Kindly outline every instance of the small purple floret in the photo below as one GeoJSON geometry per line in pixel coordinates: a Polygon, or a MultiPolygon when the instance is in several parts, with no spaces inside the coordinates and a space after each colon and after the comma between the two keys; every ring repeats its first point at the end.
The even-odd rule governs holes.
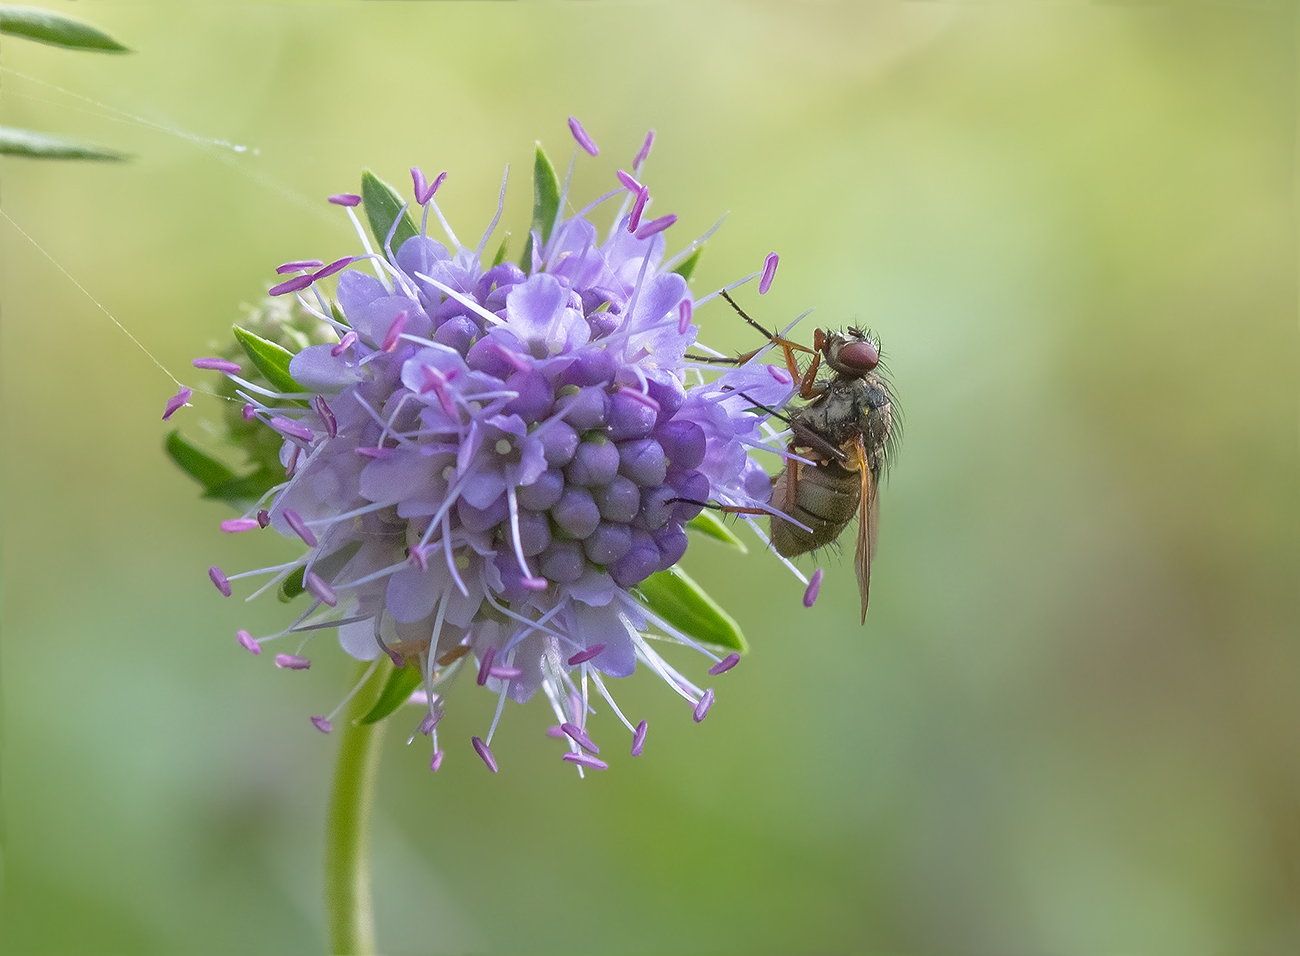
{"type": "Polygon", "coordinates": [[[582,748],[587,751],[593,754],[599,754],[599,749],[591,740],[583,728],[569,722],[565,722],[561,726],[562,731],[582,748]]]}
{"type": "Polygon", "coordinates": [[[819,568],[812,573],[810,580],[803,597],[803,603],[806,608],[812,608],[818,597],[823,576],[823,570],[819,568]]]}
{"type": "Polygon", "coordinates": [[[472,739],[472,744],[475,750],[484,762],[493,773],[498,773],[498,767],[493,754],[489,746],[480,738],[475,735],[472,739]]]}
{"type": "Polygon", "coordinates": [[[309,659],[297,655],[283,654],[278,654],[275,658],[275,664],[278,668],[294,670],[304,670],[309,669],[310,665],[309,659]]]}
{"type": "Polygon", "coordinates": [[[321,732],[327,734],[332,731],[332,724],[330,720],[324,716],[312,716],[310,719],[312,724],[321,732]]]}
{"type": "Polygon", "coordinates": [[[642,753],[648,727],[648,722],[642,719],[637,726],[634,733],[633,743],[631,751],[631,755],[635,757],[640,756],[642,753]]]}
{"type": "Polygon", "coordinates": [[[737,653],[731,653],[721,661],[709,668],[708,674],[712,676],[716,676],[726,672],[733,668],[740,661],[740,655],[737,653]]]}
{"type": "Polygon", "coordinates": [[[186,405],[193,394],[193,390],[185,386],[181,386],[177,394],[168,400],[166,404],[162,420],[167,421],[178,410],[186,405]]]}
{"type": "Polygon", "coordinates": [[[649,155],[655,139],[655,130],[651,129],[648,133],[641,148],[638,152],[634,160],[634,170],[639,171],[649,155]]]}
{"type": "Polygon", "coordinates": [[[234,533],[246,531],[259,527],[257,519],[243,518],[236,519],[228,519],[221,522],[220,527],[221,531],[228,533],[234,533]]]}
{"type": "Polygon", "coordinates": [[[361,203],[361,197],[357,194],[335,194],[328,197],[328,201],[333,204],[348,207],[355,207],[361,203]]]}
{"type": "Polygon", "coordinates": [[[597,643],[588,648],[573,655],[567,661],[568,665],[575,666],[586,662],[593,659],[605,650],[607,644],[603,643],[597,643]]]}
{"type": "Polygon", "coordinates": [[[489,647],[482,657],[480,663],[480,667],[476,682],[479,686],[484,686],[489,676],[496,654],[496,649],[493,647],[489,647]]]}
{"type": "Polygon", "coordinates": [[[310,547],[316,547],[318,542],[316,537],[296,511],[287,507],[282,513],[286,522],[295,533],[310,547]]]}
{"type": "Polygon", "coordinates": [[[255,406],[250,403],[245,403],[241,410],[241,417],[246,422],[251,422],[257,419],[257,410],[255,406]]]}
{"type": "Polygon", "coordinates": [[[779,260],[778,253],[772,252],[766,257],[763,271],[758,288],[759,294],[766,294],[769,290],[772,284],[776,271],[779,260]]]}
{"type": "Polygon", "coordinates": [[[436,772],[439,770],[443,761],[444,753],[442,750],[438,750],[433,753],[430,765],[430,770],[436,772]]]}
{"type": "Polygon", "coordinates": [[[305,576],[305,585],[311,592],[325,604],[331,607],[337,606],[338,598],[332,587],[314,572],[308,572],[305,576]]]}
{"type": "Polygon", "coordinates": [[[232,591],[228,580],[220,568],[216,566],[211,566],[208,573],[212,582],[223,595],[227,597],[231,596],[232,591]]]}
{"type": "Polygon", "coordinates": [[[576,118],[572,116],[568,118],[568,124],[572,134],[578,145],[593,157],[599,155],[599,149],[580,123],[576,118]]]}
{"type": "Polygon", "coordinates": [[[635,230],[635,237],[639,240],[645,240],[671,227],[677,220],[677,215],[669,214],[644,224],[635,230]]]}
{"type": "Polygon", "coordinates": [[[635,233],[640,223],[643,212],[649,197],[649,188],[643,185],[640,189],[635,200],[630,213],[628,224],[628,232],[635,233]]]}
{"type": "Polygon", "coordinates": [[[271,296],[276,296],[299,291],[312,285],[315,280],[313,275],[308,274],[296,276],[272,287],[267,293],[271,296]]]}
{"type": "Polygon", "coordinates": [[[242,369],[237,363],[220,358],[210,357],[203,358],[197,358],[192,361],[192,366],[199,369],[220,371],[225,374],[238,374],[242,369]]]}
{"type": "Polygon", "coordinates": [[[242,629],[237,631],[236,637],[239,644],[251,653],[258,656],[261,652],[260,644],[255,640],[247,630],[242,629]]]}
{"type": "Polygon", "coordinates": [[[287,262],[279,266],[275,270],[277,274],[282,274],[300,271],[306,269],[314,269],[324,265],[323,261],[314,259],[312,260],[302,260],[287,262]]]}
{"type": "Polygon", "coordinates": [[[608,769],[608,764],[597,758],[584,753],[579,753],[567,752],[562,755],[562,759],[566,762],[594,770],[604,770],[608,769]]]}
{"type": "Polygon", "coordinates": [[[350,256],[346,256],[332,262],[328,265],[316,272],[312,274],[312,278],[316,280],[322,279],[332,275],[338,272],[355,261],[355,257],[350,256]]]}
{"type": "Polygon", "coordinates": [[[693,718],[696,723],[701,722],[706,716],[714,701],[714,692],[711,688],[707,688],[694,710],[693,718]]]}

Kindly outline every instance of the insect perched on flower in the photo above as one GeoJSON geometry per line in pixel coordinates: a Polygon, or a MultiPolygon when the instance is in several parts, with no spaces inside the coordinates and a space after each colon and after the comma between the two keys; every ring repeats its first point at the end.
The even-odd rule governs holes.
{"type": "MultiPolygon", "coordinates": [[[[306,592],[312,603],[287,628],[262,638],[237,633],[248,651],[295,635],[302,642],[275,658],[279,667],[305,670],[307,641],[330,628],[350,655],[393,670],[385,700],[424,695],[419,732],[432,737],[433,770],[443,762],[437,734],[447,680],[464,668],[499,698],[491,728],[470,742],[487,766],[498,769],[490,745],[507,697],[523,703],[540,690],[552,706],[565,760],[582,769],[606,769],[588,722],[598,696],[632,736],[631,754],[641,754],[647,722],[632,723],[618,707],[605,682],[645,664],[687,702],[699,722],[715,699],[651,645],[657,639],[698,651],[714,677],[735,666],[744,643],[733,623],[675,566],[688,548],[687,524],[728,535],[700,511],[704,501],[746,514],[773,513],[771,480],[755,457],[787,458],[786,437],[768,422],[796,393],[797,383],[784,369],[755,360],[715,376],[685,354],[696,343],[695,300],[686,282],[705,235],[665,262],[666,236],[676,216],[649,218],[650,190],[640,179],[653,133],[616,187],[572,215],[566,214],[573,163],[562,185],[538,148],[533,224],[519,265],[505,260],[505,243],[486,264],[484,254],[502,213],[505,181],[496,215],[475,247],[461,244],[434,199],[444,179],[411,169],[415,200],[423,208],[418,229],[397,192],[367,173],[360,193],[333,196],[355,225],[366,254],[332,261],[301,260],[284,264],[271,296],[295,296],[294,316],[310,318],[288,338],[274,321],[235,334],[255,368],[245,374],[231,356],[194,362],[227,375],[225,387],[263,451],[250,477],[213,469],[177,434],[168,443],[175,459],[219,498],[242,503],[245,516],[222,523],[229,533],[269,527],[304,544],[304,556],[277,566],[229,575],[214,566],[211,581],[227,597],[238,579],[261,575],[287,599],[306,592]],[[586,217],[616,198],[622,204],[603,236],[586,217]],[[446,246],[426,233],[431,210],[448,238],[446,246]],[[379,250],[371,245],[354,210],[362,205],[379,250]],[[680,614],[685,604],[708,613],[680,614]]],[[[569,124],[581,149],[595,156],[596,145],[574,119],[569,124]]],[[[808,425],[798,425],[791,448],[807,449],[808,425]]],[[[337,710],[312,722],[328,733],[337,710]]]]}
{"type": "MultiPolygon", "coordinates": [[[[870,334],[854,327],[842,332],[815,330],[812,350],[774,334],[753,319],[724,290],[720,293],[743,319],[784,351],[788,368],[799,383],[799,396],[809,402],[786,416],[770,408],[761,409],[787,420],[791,435],[784,469],[773,481],[770,524],[771,545],[781,557],[794,557],[833,544],[856,513],[859,519],[855,552],[855,569],[861,600],[861,618],[865,622],[869,599],[871,565],[876,551],[879,520],[879,481],[897,436],[892,395],[880,368],[879,346],[870,334]],[[800,374],[794,352],[810,353],[813,357],[806,371],[800,374]],[[830,379],[817,380],[822,361],[835,373],[830,379]]],[[[705,362],[734,361],[744,365],[754,353],[732,360],[695,356],[705,362]]]]}

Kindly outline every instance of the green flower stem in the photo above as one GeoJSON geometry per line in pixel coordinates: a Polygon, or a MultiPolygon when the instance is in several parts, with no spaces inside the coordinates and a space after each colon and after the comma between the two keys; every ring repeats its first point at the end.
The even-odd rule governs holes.
{"type": "MultiPolygon", "coordinates": [[[[330,951],[333,956],[367,956],[376,952],[374,917],[370,881],[369,852],[370,822],[386,720],[371,724],[354,723],[373,706],[394,665],[386,658],[381,658],[379,666],[349,703],[340,727],[339,750],[327,816],[325,855],[325,899],[330,951]]],[[[355,680],[360,680],[369,665],[360,663],[355,680]]]]}

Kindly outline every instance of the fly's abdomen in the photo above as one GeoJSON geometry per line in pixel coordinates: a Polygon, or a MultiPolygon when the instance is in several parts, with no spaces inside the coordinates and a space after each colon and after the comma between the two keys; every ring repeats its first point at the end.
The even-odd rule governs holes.
{"type": "Polygon", "coordinates": [[[771,519],[770,533],[773,546],[778,553],[786,557],[792,557],[827,545],[834,541],[858,511],[861,489],[860,477],[856,471],[849,471],[833,463],[814,468],[791,462],[774,482],[771,504],[812,530],[807,531],[787,521],[775,517],[771,519]],[[797,466],[798,472],[792,489],[789,484],[791,472],[797,466]]]}

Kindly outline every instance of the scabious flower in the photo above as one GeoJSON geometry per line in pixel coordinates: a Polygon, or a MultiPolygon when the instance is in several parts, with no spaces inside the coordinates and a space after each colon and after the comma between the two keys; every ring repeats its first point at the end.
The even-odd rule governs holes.
{"type": "MultiPolygon", "coordinates": [[[[353,210],[362,198],[348,193],[330,197],[354,222],[366,254],[330,263],[310,259],[285,264],[272,296],[296,295],[301,311],[315,317],[282,355],[270,334],[240,339],[264,374],[245,374],[227,357],[195,361],[225,374],[241,402],[239,421],[272,440],[285,478],[222,529],[235,532],[271,527],[307,547],[299,561],[240,574],[209,573],[226,596],[237,579],[264,574],[287,595],[306,591],[312,605],[281,633],[258,639],[241,629],[237,641],[255,654],[268,641],[298,634],[304,643],[275,658],[279,667],[304,670],[306,639],[334,627],[347,654],[379,664],[384,655],[419,678],[426,712],[417,729],[432,738],[434,770],[444,759],[436,737],[448,679],[463,668],[499,698],[495,719],[472,747],[495,772],[490,744],[507,697],[523,703],[541,690],[554,710],[563,759],[583,769],[606,769],[588,723],[597,694],[632,736],[632,755],[641,754],[647,723],[633,724],[615,703],[605,679],[630,675],[639,661],[663,679],[702,721],[714,697],[651,646],[656,635],[701,653],[714,676],[735,665],[659,615],[637,586],[678,563],[689,546],[686,525],[708,503],[765,510],[772,485],[754,452],[784,453],[782,443],[766,419],[790,399],[796,385],[785,370],[759,362],[705,375],[686,353],[696,340],[693,293],[674,267],[698,248],[699,240],[667,263],[664,248],[675,216],[648,217],[649,189],[638,179],[652,140],[648,139],[629,173],[620,170],[617,187],[574,215],[565,215],[568,183],[535,220],[522,265],[483,257],[501,210],[475,249],[459,243],[433,199],[446,174],[431,182],[413,168],[414,196],[423,213],[418,232],[391,192],[365,196],[381,251],[374,252],[353,210]],[[603,236],[588,216],[615,198],[623,204],[603,236]],[[426,234],[430,209],[443,224],[449,245],[426,234]],[[386,197],[390,212],[373,212],[386,197]]],[[[574,120],[574,139],[594,156],[596,145],[574,120]]],[[[311,719],[328,732],[330,715],[311,719]]],[[[371,178],[362,192],[387,188],[371,178]]]]}

